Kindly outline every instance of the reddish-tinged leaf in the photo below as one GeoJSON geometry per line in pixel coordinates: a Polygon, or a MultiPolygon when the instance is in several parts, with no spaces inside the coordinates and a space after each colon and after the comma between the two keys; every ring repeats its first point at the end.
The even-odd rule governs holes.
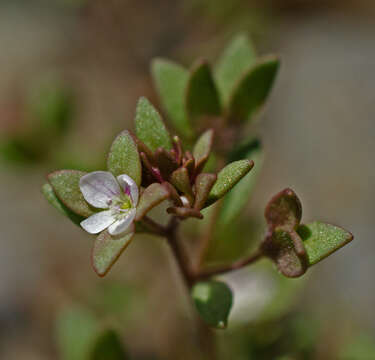
{"type": "Polygon", "coordinates": [[[195,183],[195,197],[194,208],[198,210],[201,210],[204,206],[206,202],[210,192],[215,183],[217,179],[217,174],[202,173],[197,176],[195,183]]]}

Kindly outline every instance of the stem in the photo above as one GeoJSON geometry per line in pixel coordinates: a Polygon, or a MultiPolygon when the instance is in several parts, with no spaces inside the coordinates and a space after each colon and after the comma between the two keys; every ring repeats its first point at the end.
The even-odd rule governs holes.
{"type": "Polygon", "coordinates": [[[254,263],[263,257],[264,255],[262,251],[258,249],[258,250],[248,257],[237,261],[231,264],[213,268],[198,272],[195,277],[195,281],[200,280],[232,271],[234,271],[242,268],[253,263],[254,263]]]}
{"type": "Polygon", "coordinates": [[[144,216],[142,220],[144,223],[154,234],[162,236],[166,236],[167,234],[167,228],[160,224],[156,222],[150,218],[146,216],[144,216]]]}

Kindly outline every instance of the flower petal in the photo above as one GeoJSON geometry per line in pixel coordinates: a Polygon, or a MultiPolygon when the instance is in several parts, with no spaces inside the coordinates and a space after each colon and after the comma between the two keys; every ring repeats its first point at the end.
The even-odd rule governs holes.
{"type": "Polygon", "coordinates": [[[120,196],[121,193],[120,188],[114,176],[110,172],[100,171],[96,171],[83,176],[80,180],[80,189],[86,201],[91,205],[95,207],[104,209],[109,208],[109,202],[114,199],[120,196]]]}
{"type": "Polygon", "coordinates": [[[135,209],[130,209],[122,219],[118,220],[111,225],[108,229],[109,234],[114,235],[124,234],[127,230],[132,227],[133,221],[135,217],[136,211],[135,209]]]}
{"type": "Polygon", "coordinates": [[[83,221],[80,224],[82,228],[86,231],[91,234],[95,234],[99,233],[107,228],[111,225],[116,221],[116,219],[112,210],[106,210],[108,211],[103,211],[96,213],[83,221]]]}
{"type": "Polygon", "coordinates": [[[128,195],[130,195],[133,203],[133,206],[136,207],[138,203],[139,192],[138,187],[134,180],[129,176],[125,174],[117,176],[117,179],[124,192],[128,195]]]}

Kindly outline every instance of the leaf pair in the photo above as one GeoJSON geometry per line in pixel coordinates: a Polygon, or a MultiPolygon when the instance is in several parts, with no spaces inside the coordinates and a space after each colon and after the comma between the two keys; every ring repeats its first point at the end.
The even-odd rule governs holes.
{"type": "Polygon", "coordinates": [[[304,274],[309,266],[311,266],[328,256],[352,240],[353,238],[352,234],[341,228],[328,224],[316,222],[306,225],[301,225],[302,209],[301,203],[296,194],[290,189],[285,189],[273,197],[267,206],[265,211],[265,215],[268,226],[268,231],[265,239],[261,245],[262,252],[272,259],[276,264],[280,272],[287,277],[298,277],[304,274]]]}

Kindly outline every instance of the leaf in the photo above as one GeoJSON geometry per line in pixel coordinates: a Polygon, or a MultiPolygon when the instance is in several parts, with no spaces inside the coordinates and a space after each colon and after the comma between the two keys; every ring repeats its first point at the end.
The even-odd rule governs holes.
{"type": "Polygon", "coordinates": [[[108,329],[101,333],[95,341],[93,348],[90,355],[89,360],[125,360],[129,358],[117,334],[114,330],[108,329]]]}
{"type": "Polygon", "coordinates": [[[206,282],[200,282],[195,285],[192,290],[192,296],[198,312],[207,325],[215,328],[222,329],[226,328],[230,311],[232,306],[233,300],[232,292],[228,286],[225,283],[217,281],[208,281],[206,282]]]}
{"type": "Polygon", "coordinates": [[[217,175],[215,174],[206,173],[202,173],[197,176],[195,183],[195,196],[194,209],[195,209],[199,210],[203,208],[206,202],[210,192],[215,183],[217,179],[217,175]]]}
{"type": "Polygon", "coordinates": [[[219,89],[223,103],[226,104],[235,85],[244,73],[252,66],[253,66],[256,60],[256,53],[253,45],[245,34],[240,34],[235,36],[220,58],[215,69],[215,79],[219,89]]]}
{"type": "Polygon", "coordinates": [[[228,193],[223,201],[222,209],[220,215],[220,224],[224,226],[228,225],[238,217],[243,209],[248,203],[253,191],[262,168],[264,155],[259,143],[258,142],[259,147],[254,147],[245,155],[241,154],[241,158],[245,157],[254,161],[254,169],[246,175],[236,186],[230,193],[228,193]]]}
{"type": "Polygon", "coordinates": [[[88,359],[92,343],[97,335],[97,328],[98,324],[97,321],[92,313],[86,309],[78,306],[71,306],[73,307],[64,308],[60,313],[57,319],[56,329],[59,352],[59,355],[62,360],[77,360],[88,359]]]}
{"type": "Polygon", "coordinates": [[[151,103],[145,98],[141,97],[138,102],[136,112],[135,124],[136,128],[136,134],[139,139],[143,142],[153,151],[160,147],[164,148],[168,150],[172,149],[172,144],[170,136],[160,115],[151,103]]]}
{"type": "Polygon", "coordinates": [[[206,205],[207,206],[213,203],[225,195],[229,191],[250,171],[254,165],[253,161],[245,160],[238,160],[240,161],[233,162],[229,164],[220,171],[217,176],[217,180],[210,192],[206,205]]]}
{"type": "Polygon", "coordinates": [[[265,210],[265,214],[266,220],[268,224],[271,228],[276,228],[286,230],[295,230],[299,224],[301,220],[302,214],[302,206],[300,200],[292,189],[287,188],[275,195],[270,201],[267,206],[265,210]]]}
{"type": "Polygon", "coordinates": [[[199,122],[201,122],[202,117],[219,116],[221,113],[221,106],[218,92],[215,85],[209,65],[206,62],[202,61],[195,66],[191,72],[188,84],[186,96],[186,106],[188,115],[190,120],[196,129],[199,129],[205,126],[199,122]]]}
{"type": "Polygon", "coordinates": [[[183,207],[171,207],[167,209],[167,213],[172,214],[182,219],[186,219],[191,217],[199,219],[203,219],[203,215],[201,214],[199,210],[191,208],[183,207]]]}
{"type": "Polygon", "coordinates": [[[254,67],[247,72],[237,84],[231,96],[229,103],[229,110],[228,117],[231,122],[243,122],[249,120],[255,113],[265,102],[272,88],[279,66],[279,60],[275,57],[267,57],[258,62],[254,67]]]}
{"type": "Polygon", "coordinates": [[[58,198],[54,192],[52,186],[48,183],[47,183],[42,186],[42,192],[45,197],[50,204],[54,207],[61,213],[66,216],[73,222],[77,225],[80,225],[80,222],[84,220],[85,218],[74,213],[67,208],[58,198]]]}
{"type": "Polygon", "coordinates": [[[196,143],[193,150],[193,156],[196,162],[196,167],[200,167],[201,162],[206,162],[210,154],[213,142],[214,130],[210,129],[208,130],[202,134],[196,143]]]}
{"type": "Polygon", "coordinates": [[[68,208],[75,213],[79,215],[84,217],[88,217],[95,213],[93,210],[85,200],[82,194],[79,186],[79,182],[81,177],[87,173],[75,170],[60,170],[49,174],[47,178],[59,200],[68,208]]]}
{"type": "Polygon", "coordinates": [[[153,208],[169,198],[170,194],[168,190],[168,187],[158,183],[153,183],[146,188],[142,193],[140,197],[138,205],[136,214],[135,221],[140,221],[146,214],[148,212],[153,208]]]}
{"type": "Polygon", "coordinates": [[[117,260],[130,243],[134,234],[134,232],[121,236],[114,237],[110,235],[107,231],[103,231],[96,239],[92,251],[92,264],[95,271],[98,275],[102,277],[106,275],[117,260]]]}
{"type": "Polygon", "coordinates": [[[141,183],[142,170],[140,159],[136,144],[129,132],[125,130],[118,135],[112,144],[108,158],[107,163],[108,170],[115,176],[126,174],[134,180],[139,187],[141,183]]]}
{"type": "Polygon", "coordinates": [[[187,70],[181,66],[168,60],[158,58],[152,61],[152,76],[160,97],[161,102],[165,110],[174,126],[180,133],[186,137],[192,136],[192,130],[187,118],[184,100],[189,74],[187,70]]]}
{"type": "Polygon", "coordinates": [[[186,167],[180,167],[180,168],[174,171],[171,176],[170,182],[181,192],[191,198],[193,198],[193,194],[192,187],[190,181],[189,173],[186,167]]]}
{"type": "Polygon", "coordinates": [[[337,226],[319,222],[312,222],[314,223],[299,226],[297,231],[304,242],[310,266],[314,265],[353,240],[353,235],[349,232],[337,226]]]}

